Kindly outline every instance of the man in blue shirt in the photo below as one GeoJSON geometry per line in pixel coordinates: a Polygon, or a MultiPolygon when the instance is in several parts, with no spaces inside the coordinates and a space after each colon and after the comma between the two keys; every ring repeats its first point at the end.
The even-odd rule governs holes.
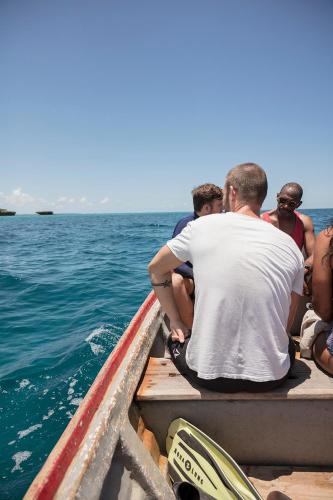
{"type": "MultiPolygon", "coordinates": [[[[176,237],[186,227],[188,223],[200,217],[212,214],[221,213],[223,208],[223,190],[219,187],[213,184],[208,183],[199,186],[192,191],[194,212],[178,221],[173,232],[172,238],[176,237]]],[[[194,304],[193,303],[194,288],[193,267],[190,262],[186,262],[177,267],[172,274],[172,283],[174,295],[181,319],[188,328],[191,329],[193,321],[194,304]]]]}

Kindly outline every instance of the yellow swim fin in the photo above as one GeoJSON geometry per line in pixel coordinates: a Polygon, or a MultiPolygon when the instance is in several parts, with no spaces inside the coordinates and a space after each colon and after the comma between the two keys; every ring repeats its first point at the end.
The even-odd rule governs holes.
{"type": "Polygon", "coordinates": [[[182,418],[173,421],[169,428],[166,443],[166,447],[168,454],[168,463],[170,479],[175,483],[186,481],[194,485],[203,493],[202,498],[210,498],[220,500],[262,500],[261,496],[238,465],[226,451],[200,430],[182,418]]]}

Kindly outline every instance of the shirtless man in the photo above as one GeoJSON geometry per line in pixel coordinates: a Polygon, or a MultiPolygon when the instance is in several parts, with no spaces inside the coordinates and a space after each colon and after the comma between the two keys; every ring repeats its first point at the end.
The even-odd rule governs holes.
{"type": "MultiPolygon", "coordinates": [[[[295,211],[302,203],[303,188],[297,183],[291,182],[284,185],[281,190],[277,195],[277,208],[262,214],[261,218],[266,221],[271,223],[278,228],[291,236],[299,247],[301,251],[304,250],[306,258],[305,263],[305,281],[307,282],[306,276],[312,269],[313,254],[315,241],[314,229],[312,219],[308,216],[295,211]]],[[[304,293],[308,294],[307,284],[305,284],[304,293]]]]}
{"type": "MultiPolygon", "coordinates": [[[[200,217],[212,214],[221,213],[223,208],[223,190],[214,184],[206,183],[192,190],[194,212],[188,216],[184,217],[177,222],[172,237],[176,236],[186,227],[188,223],[200,217]]],[[[193,276],[193,268],[191,262],[187,262],[180,265],[172,274],[172,281],[173,291],[181,319],[188,328],[191,329],[193,321],[194,306],[193,303],[194,281],[193,276]]]]}

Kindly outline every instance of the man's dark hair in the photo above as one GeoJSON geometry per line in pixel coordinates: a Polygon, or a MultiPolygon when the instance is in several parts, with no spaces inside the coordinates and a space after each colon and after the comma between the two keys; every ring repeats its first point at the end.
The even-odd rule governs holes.
{"type": "Polygon", "coordinates": [[[303,195],[303,190],[301,186],[298,183],[294,182],[290,182],[288,183],[287,183],[281,188],[280,193],[288,191],[288,192],[292,192],[293,196],[299,200],[301,200],[303,195]]]}
{"type": "Polygon", "coordinates": [[[254,163],[243,163],[231,169],[227,175],[226,182],[226,186],[232,186],[237,190],[239,199],[245,202],[256,202],[261,206],[267,194],[268,185],[265,171],[258,165],[254,163]]]}
{"type": "Polygon", "coordinates": [[[223,199],[223,190],[219,187],[215,185],[210,183],[206,183],[197,187],[192,190],[193,204],[195,212],[199,212],[205,204],[209,204],[213,202],[213,201],[217,199],[219,200],[223,199]]]}

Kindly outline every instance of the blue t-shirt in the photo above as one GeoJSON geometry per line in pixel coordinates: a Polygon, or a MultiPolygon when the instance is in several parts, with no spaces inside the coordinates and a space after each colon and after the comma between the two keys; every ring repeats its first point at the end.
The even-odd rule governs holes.
{"type": "MultiPolygon", "coordinates": [[[[172,238],[176,237],[187,225],[190,222],[198,218],[200,216],[194,212],[193,213],[189,215],[184,217],[178,221],[173,232],[172,238]]],[[[177,273],[181,275],[186,278],[192,278],[193,280],[193,267],[191,263],[187,262],[182,264],[174,270],[177,273]]]]}

